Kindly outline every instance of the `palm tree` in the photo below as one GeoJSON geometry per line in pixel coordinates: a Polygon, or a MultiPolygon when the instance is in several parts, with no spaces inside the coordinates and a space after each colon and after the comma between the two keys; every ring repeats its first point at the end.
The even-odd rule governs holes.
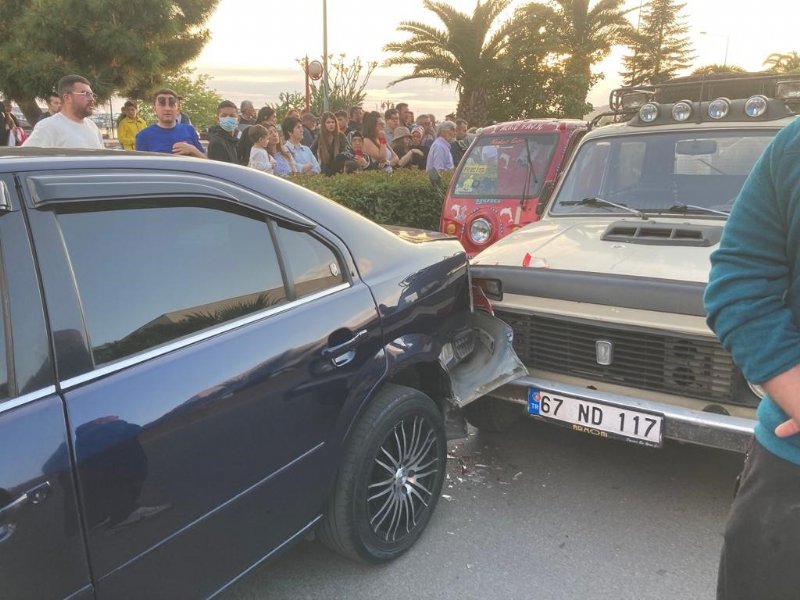
{"type": "Polygon", "coordinates": [[[432,78],[445,83],[455,83],[459,98],[457,112],[458,116],[465,119],[472,125],[484,125],[488,117],[487,87],[494,68],[507,45],[509,33],[517,27],[517,23],[507,22],[499,26],[490,37],[489,33],[498,17],[509,5],[512,0],[477,0],[476,7],[472,15],[459,12],[447,3],[423,0],[423,6],[435,14],[444,25],[444,29],[438,29],[427,24],[415,21],[403,21],[397,28],[399,32],[411,34],[410,38],[402,42],[387,43],[383,51],[397,54],[385,60],[385,65],[413,65],[412,73],[393,81],[390,85],[411,79],[432,78]]]}
{"type": "Polygon", "coordinates": [[[800,71],[800,53],[792,51],[792,52],[783,54],[779,53],[772,53],[764,61],[763,65],[768,67],[768,70],[777,73],[786,73],[800,71]]]}
{"type": "Polygon", "coordinates": [[[723,73],[746,73],[747,71],[743,67],[736,65],[731,65],[727,64],[723,65],[717,64],[710,64],[696,68],[691,74],[692,76],[699,75],[709,75],[723,73]]]}
{"type": "Polygon", "coordinates": [[[599,0],[590,7],[590,0],[553,0],[550,5],[532,3],[520,9],[520,13],[524,18],[525,26],[537,29],[544,27],[552,35],[556,46],[553,51],[562,58],[567,92],[564,99],[563,109],[565,116],[581,118],[587,111],[586,97],[590,88],[597,79],[592,73],[592,66],[607,56],[615,45],[624,41],[631,28],[623,8],[624,0],[599,0]]]}

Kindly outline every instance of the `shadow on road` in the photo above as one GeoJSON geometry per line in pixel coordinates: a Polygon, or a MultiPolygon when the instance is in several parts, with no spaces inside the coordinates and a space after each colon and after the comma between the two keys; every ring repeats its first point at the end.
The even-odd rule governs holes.
{"type": "Polygon", "coordinates": [[[341,558],[316,542],[303,542],[276,561],[254,571],[224,594],[225,600],[244,599],[439,599],[614,599],[713,598],[718,554],[734,481],[741,465],[742,455],[670,442],[660,451],[588,436],[526,419],[504,435],[473,432],[468,439],[451,443],[448,459],[448,475],[437,510],[425,534],[414,548],[393,564],[366,567],[341,558]]]}

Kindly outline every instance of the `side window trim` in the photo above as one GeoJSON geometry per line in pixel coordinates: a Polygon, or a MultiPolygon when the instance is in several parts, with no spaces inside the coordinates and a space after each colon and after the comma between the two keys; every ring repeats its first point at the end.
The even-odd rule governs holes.
{"type": "Polygon", "coordinates": [[[230,183],[195,174],[168,171],[162,172],[119,171],[115,172],[73,172],[31,175],[26,180],[28,194],[35,209],[56,205],[104,201],[147,200],[206,198],[229,203],[254,210],[301,229],[313,229],[317,224],[300,214],[275,202],[268,197],[230,183]],[[136,190],[146,190],[136,194],[129,192],[135,184],[136,190]],[[165,186],[169,186],[169,191],[164,194],[165,186]]]}
{"type": "Polygon", "coordinates": [[[272,240],[276,254],[287,298],[290,303],[296,300],[297,296],[295,286],[293,281],[289,276],[283,249],[278,234],[278,226],[274,220],[268,218],[267,221],[268,230],[272,240]]]}
{"type": "Polygon", "coordinates": [[[51,385],[20,396],[14,397],[4,401],[0,401],[0,414],[11,410],[23,405],[28,404],[51,395],[55,394],[57,390],[55,385],[51,385]]]}
{"type": "Polygon", "coordinates": [[[351,286],[348,282],[339,285],[285,304],[260,311],[199,332],[149,350],[145,350],[118,360],[98,366],[88,372],[59,382],[61,390],[65,391],[88,382],[131,367],[196,343],[215,337],[243,326],[263,320],[332,294],[345,290],[351,286]]]}
{"type": "Polygon", "coordinates": [[[6,268],[5,253],[2,241],[0,239],[0,285],[0,304],[0,317],[2,320],[2,328],[1,332],[5,356],[7,383],[7,397],[0,396],[0,406],[6,401],[15,397],[18,393],[18,388],[16,380],[14,357],[14,350],[8,290],[8,285],[6,275],[6,268]]]}

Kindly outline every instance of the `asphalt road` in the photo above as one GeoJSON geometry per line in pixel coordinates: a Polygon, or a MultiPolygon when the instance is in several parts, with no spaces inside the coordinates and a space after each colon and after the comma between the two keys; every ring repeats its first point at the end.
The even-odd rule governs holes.
{"type": "Polygon", "coordinates": [[[588,436],[526,419],[506,434],[473,433],[468,440],[451,443],[448,464],[448,475],[436,513],[419,543],[396,562],[376,567],[355,564],[327,550],[318,542],[303,542],[274,562],[253,571],[224,594],[225,600],[262,599],[370,599],[522,599],[637,599],[714,599],[717,561],[734,480],[743,456],[709,449],[668,443],[661,451],[588,436]]]}

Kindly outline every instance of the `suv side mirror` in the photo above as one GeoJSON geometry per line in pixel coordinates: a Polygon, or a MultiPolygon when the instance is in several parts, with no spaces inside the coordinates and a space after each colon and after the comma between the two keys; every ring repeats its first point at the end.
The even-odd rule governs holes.
{"type": "Polygon", "coordinates": [[[552,180],[548,180],[543,184],[536,209],[536,215],[541,218],[546,208],[548,202],[555,186],[555,182],[552,180]]]}

